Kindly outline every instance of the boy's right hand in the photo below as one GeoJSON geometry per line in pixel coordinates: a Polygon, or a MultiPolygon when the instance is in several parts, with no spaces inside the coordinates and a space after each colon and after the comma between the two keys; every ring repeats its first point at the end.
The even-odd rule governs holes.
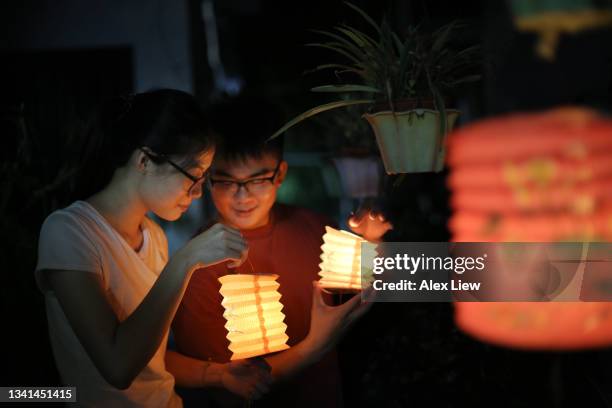
{"type": "Polygon", "coordinates": [[[323,289],[318,281],[313,281],[313,296],[311,314],[310,330],[304,341],[307,349],[313,355],[319,357],[333,348],[347,330],[362,316],[370,309],[375,298],[375,294],[371,286],[365,289],[363,293],[354,295],[350,300],[338,306],[330,306],[326,304],[323,295],[323,289]]]}
{"type": "Polygon", "coordinates": [[[222,365],[223,369],[221,375],[221,385],[227,390],[248,400],[254,400],[259,398],[270,390],[270,386],[272,382],[272,377],[270,373],[270,368],[262,357],[258,357],[253,359],[232,361],[222,365]]]}
{"type": "Polygon", "coordinates": [[[235,268],[241,265],[247,259],[248,253],[248,245],[238,230],[219,223],[217,223],[207,230],[195,237],[188,243],[187,248],[191,258],[196,266],[211,266],[222,262],[229,261],[228,268],[235,268]]]}

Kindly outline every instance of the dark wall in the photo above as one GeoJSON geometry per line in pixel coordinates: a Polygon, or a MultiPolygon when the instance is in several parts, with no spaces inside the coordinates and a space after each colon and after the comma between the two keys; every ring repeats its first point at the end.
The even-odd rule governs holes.
{"type": "Polygon", "coordinates": [[[8,385],[52,385],[58,382],[47,334],[44,301],[34,282],[38,233],[43,220],[53,210],[67,205],[70,199],[62,183],[65,175],[62,170],[75,126],[95,105],[115,95],[129,93],[133,89],[132,51],[128,48],[81,51],[30,51],[5,53],[0,71],[0,129],[3,159],[1,176],[2,198],[0,205],[0,256],[3,271],[0,275],[0,314],[3,328],[0,332],[2,347],[3,374],[8,377],[1,383],[8,385]]]}

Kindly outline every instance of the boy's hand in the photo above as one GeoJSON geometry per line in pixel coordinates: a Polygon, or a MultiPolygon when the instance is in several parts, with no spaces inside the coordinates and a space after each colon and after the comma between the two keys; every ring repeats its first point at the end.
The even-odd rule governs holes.
{"type": "Polygon", "coordinates": [[[384,234],[391,229],[393,229],[393,225],[388,221],[387,221],[382,214],[374,209],[368,208],[361,208],[356,213],[351,215],[348,220],[348,224],[353,232],[361,236],[368,241],[376,243],[380,242],[384,234]]]}
{"type": "Polygon", "coordinates": [[[186,247],[193,264],[200,266],[211,266],[222,262],[229,261],[228,268],[235,268],[241,265],[246,259],[248,255],[248,247],[246,242],[238,230],[218,223],[192,239],[186,247]]]}
{"type": "Polygon", "coordinates": [[[272,380],[270,372],[270,368],[263,358],[254,358],[252,359],[232,361],[223,365],[223,370],[221,374],[221,385],[227,390],[248,400],[252,400],[257,399],[269,391],[272,380]]]}
{"type": "Polygon", "coordinates": [[[357,294],[345,303],[338,306],[330,306],[325,303],[322,294],[323,290],[319,283],[315,281],[313,283],[313,294],[310,329],[309,333],[305,340],[308,346],[309,351],[320,357],[334,347],[349,327],[353,324],[371,308],[374,299],[372,287],[367,288],[362,294],[357,294]],[[366,301],[361,303],[362,297],[365,297],[366,301]]]}

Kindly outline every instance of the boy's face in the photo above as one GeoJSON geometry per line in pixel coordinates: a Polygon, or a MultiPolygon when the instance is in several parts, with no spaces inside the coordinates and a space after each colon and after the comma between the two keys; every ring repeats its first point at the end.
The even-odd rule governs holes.
{"type": "Polygon", "coordinates": [[[287,169],[287,163],[278,159],[272,154],[267,154],[258,159],[250,158],[245,161],[237,161],[229,162],[221,159],[215,160],[211,169],[211,194],[215,205],[223,222],[232,227],[242,230],[249,230],[264,226],[268,223],[271,209],[276,199],[276,193],[285,177],[287,169]],[[235,182],[242,182],[244,185],[238,186],[235,182]]]}

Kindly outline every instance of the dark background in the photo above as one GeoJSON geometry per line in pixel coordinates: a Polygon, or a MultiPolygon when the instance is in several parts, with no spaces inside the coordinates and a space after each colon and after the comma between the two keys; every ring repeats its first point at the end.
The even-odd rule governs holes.
{"type": "MultiPolygon", "coordinates": [[[[1,47],[0,82],[0,154],[2,161],[0,184],[0,342],[0,385],[59,385],[48,340],[43,300],[33,281],[38,231],[46,215],[69,202],[60,171],[70,144],[71,128],[92,106],[114,95],[167,86],[193,92],[204,104],[215,97],[214,77],[206,60],[207,48],[199,1],[56,1],[12,0],[0,4],[1,47]]],[[[378,304],[350,333],[340,346],[346,405],[392,407],[429,406],[612,406],[612,381],[609,377],[610,352],[606,350],[569,353],[538,353],[512,351],[479,343],[459,332],[452,322],[452,304],[378,304]]],[[[515,32],[505,2],[422,0],[354,0],[378,21],[385,12],[397,27],[418,23],[432,27],[460,17],[470,23],[461,40],[483,45],[482,80],[457,97],[457,101],[463,112],[462,123],[496,114],[570,104],[591,106],[609,112],[612,105],[612,33],[608,30],[593,31],[561,38],[555,62],[541,61],[533,52],[534,36],[515,32]]],[[[339,0],[287,1],[255,0],[225,0],[214,3],[221,53],[227,76],[278,102],[288,117],[321,102],[321,96],[309,94],[308,89],[330,78],[325,73],[304,75],[305,71],[329,60],[328,53],[303,46],[314,39],[311,28],[326,29],[340,22],[353,23],[359,19],[339,0]]],[[[408,241],[448,241],[446,222],[450,214],[443,174],[407,175],[398,188],[394,177],[385,177],[383,200],[386,214],[397,227],[388,239],[408,241]]],[[[289,150],[333,153],[334,129],[322,134],[320,128],[306,123],[287,144],[289,150]]],[[[332,197],[301,203],[338,217],[338,204],[332,197]]]]}

